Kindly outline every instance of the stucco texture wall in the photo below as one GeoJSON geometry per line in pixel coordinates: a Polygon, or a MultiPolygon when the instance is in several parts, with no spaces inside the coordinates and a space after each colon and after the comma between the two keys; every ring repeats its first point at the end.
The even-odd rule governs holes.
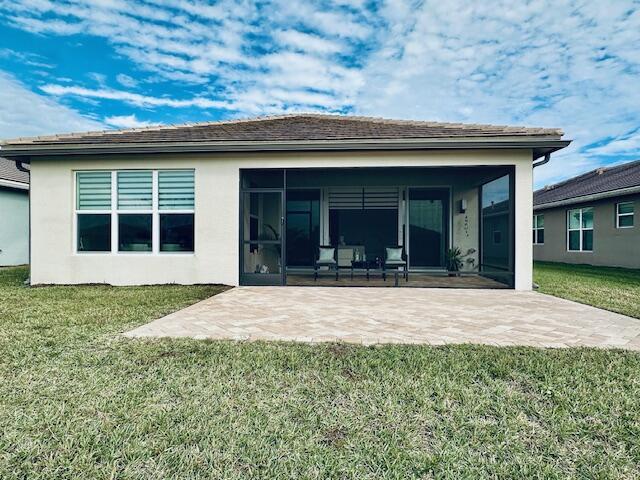
{"type": "MultiPolygon", "coordinates": [[[[516,165],[516,211],[522,207],[524,215],[516,214],[516,243],[527,246],[516,250],[516,288],[531,289],[531,150],[485,150],[480,151],[423,152],[301,153],[174,155],[103,156],[36,159],[32,161],[32,284],[64,283],[90,283],[101,282],[117,285],[176,283],[185,284],[208,283],[239,284],[239,171],[244,168],[291,168],[382,167],[499,166],[516,165]],[[74,252],[74,170],[161,169],[167,168],[195,168],[195,254],[184,255],[127,253],[123,254],[91,254],[74,252]]],[[[453,234],[463,247],[477,248],[477,218],[472,218],[477,198],[475,186],[461,184],[453,192],[453,208],[458,199],[465,197],[470,204],[466,227],[464,214],[453,214],[453,234]]]]}
{"type": "Polygon", "coordinates": [[[534,259],[540,261],[558,262],[604,266],[613,266],[631,268],[640,268],[640,219],[638,215],[640,211],[640,195],[630,195],[549,209],[536,211],[535,214],[544,214],[545,230],[545,239],[543,245],[534,245],[534,259]],[[567,211],[572,208],[594,207],[594,225],[593,252],[567,252],[567,211]],[[616,228],[616,203],[625,201],[633,201],[635,207],[634,228],[616,228]]]}
{"type": "Polygon", "coordinates": [[[28,191],[0,187],[0,266],[7,266],[27,264],[29,260],[28,258],[29,226],[29,202],[28,191]]]}

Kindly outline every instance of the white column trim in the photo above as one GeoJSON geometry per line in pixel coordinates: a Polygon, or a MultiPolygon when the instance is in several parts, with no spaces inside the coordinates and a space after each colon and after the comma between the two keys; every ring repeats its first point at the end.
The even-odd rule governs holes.
{"type": "Polygon", "coordinates": [[[152,173],[152,254],[158,254],[160,250],[159,246],[160,236],[159,213],[159,199],[158,176],[158,170],[153,170],[152,173]]]}
{"type": "Polygon", "coordinates": [[[533,246],[532,239],[533,217],[533,170],[531,162],[527,160],[515,164],[515,206],[514,210],[515,236],[515,257],[514,261],[515,273],[515,290],[532,291],[533,275],[533,246]]]}
{"type": "Polygon", "coordinates": [[[111,230],[111,254],[118,254],[118,216],[117,209],[118,205],[117,190],[117,171],[113,170],[111,173],[111,223],[112,221],[111,230]]]}

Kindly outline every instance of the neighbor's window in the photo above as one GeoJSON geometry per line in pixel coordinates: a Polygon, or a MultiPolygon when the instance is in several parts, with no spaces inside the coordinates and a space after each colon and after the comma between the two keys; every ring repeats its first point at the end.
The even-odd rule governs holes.
{"type": "Polygon", "coordinates": [[[101,172],[76,172],[77,192],[76,207],[77,252],[194,252],[194,170],[142,170],[135,171],[101,172]]]}
{"type": "Polygon", "coordinates": [[[539,245],[544,244],[544,214],[533,215],[533,244],[539,245]]]}
{"type": "Polygon", "coordinates": [[[593,251],[593,228],[594,224],[593,211],[592,207],[573,209],[567,211],[567,249],[570,251],[593,251]]]}
{"type": "Polygon", "coordinates": [[[194,171],[159,171],[158,176],[160,235],[160,252],[194,252],[194,171]]]}
{"type": "Polygon", "coordinates": [[[621,202],[616,205],[616,224],[617,228],[630,228],[634,226],[634,202],[621,202]]]}
{"type": "Polygon", "coordinates": [[[112,206],[111,190],[112,182],[111,172],[99,172],[78,172],[76,179],[76,209],[77,251],[82,252],[111,252],[112,206]]]}

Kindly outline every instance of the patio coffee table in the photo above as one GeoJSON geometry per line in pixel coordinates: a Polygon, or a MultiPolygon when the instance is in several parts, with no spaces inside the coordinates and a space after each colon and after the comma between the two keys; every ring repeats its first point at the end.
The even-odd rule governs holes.
{"type": "Polygon", "coordinates": [[[358,261],[354,260],[351,263],[351,281],[354,277],[354,273],[356,270],[365,271],[367,280],[371,279],[370,278],[370,272],[377,272],[382,273],[383,270],[381,265],[375,261],[362,260],[358,261]]]}

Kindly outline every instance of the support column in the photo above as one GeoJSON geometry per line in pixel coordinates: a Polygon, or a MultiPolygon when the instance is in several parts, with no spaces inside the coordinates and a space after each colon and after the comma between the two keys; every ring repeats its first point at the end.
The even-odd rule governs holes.
{"type": "Polygon", "coordinates": [[[515,207],[514,211],[515,221],[515,290],[528,291],[532,289],[533,277],[533,256],[532,233],[533,195],[533,171],[531,158],[526,160],[517,162],[515,168],[515,207]]]}

